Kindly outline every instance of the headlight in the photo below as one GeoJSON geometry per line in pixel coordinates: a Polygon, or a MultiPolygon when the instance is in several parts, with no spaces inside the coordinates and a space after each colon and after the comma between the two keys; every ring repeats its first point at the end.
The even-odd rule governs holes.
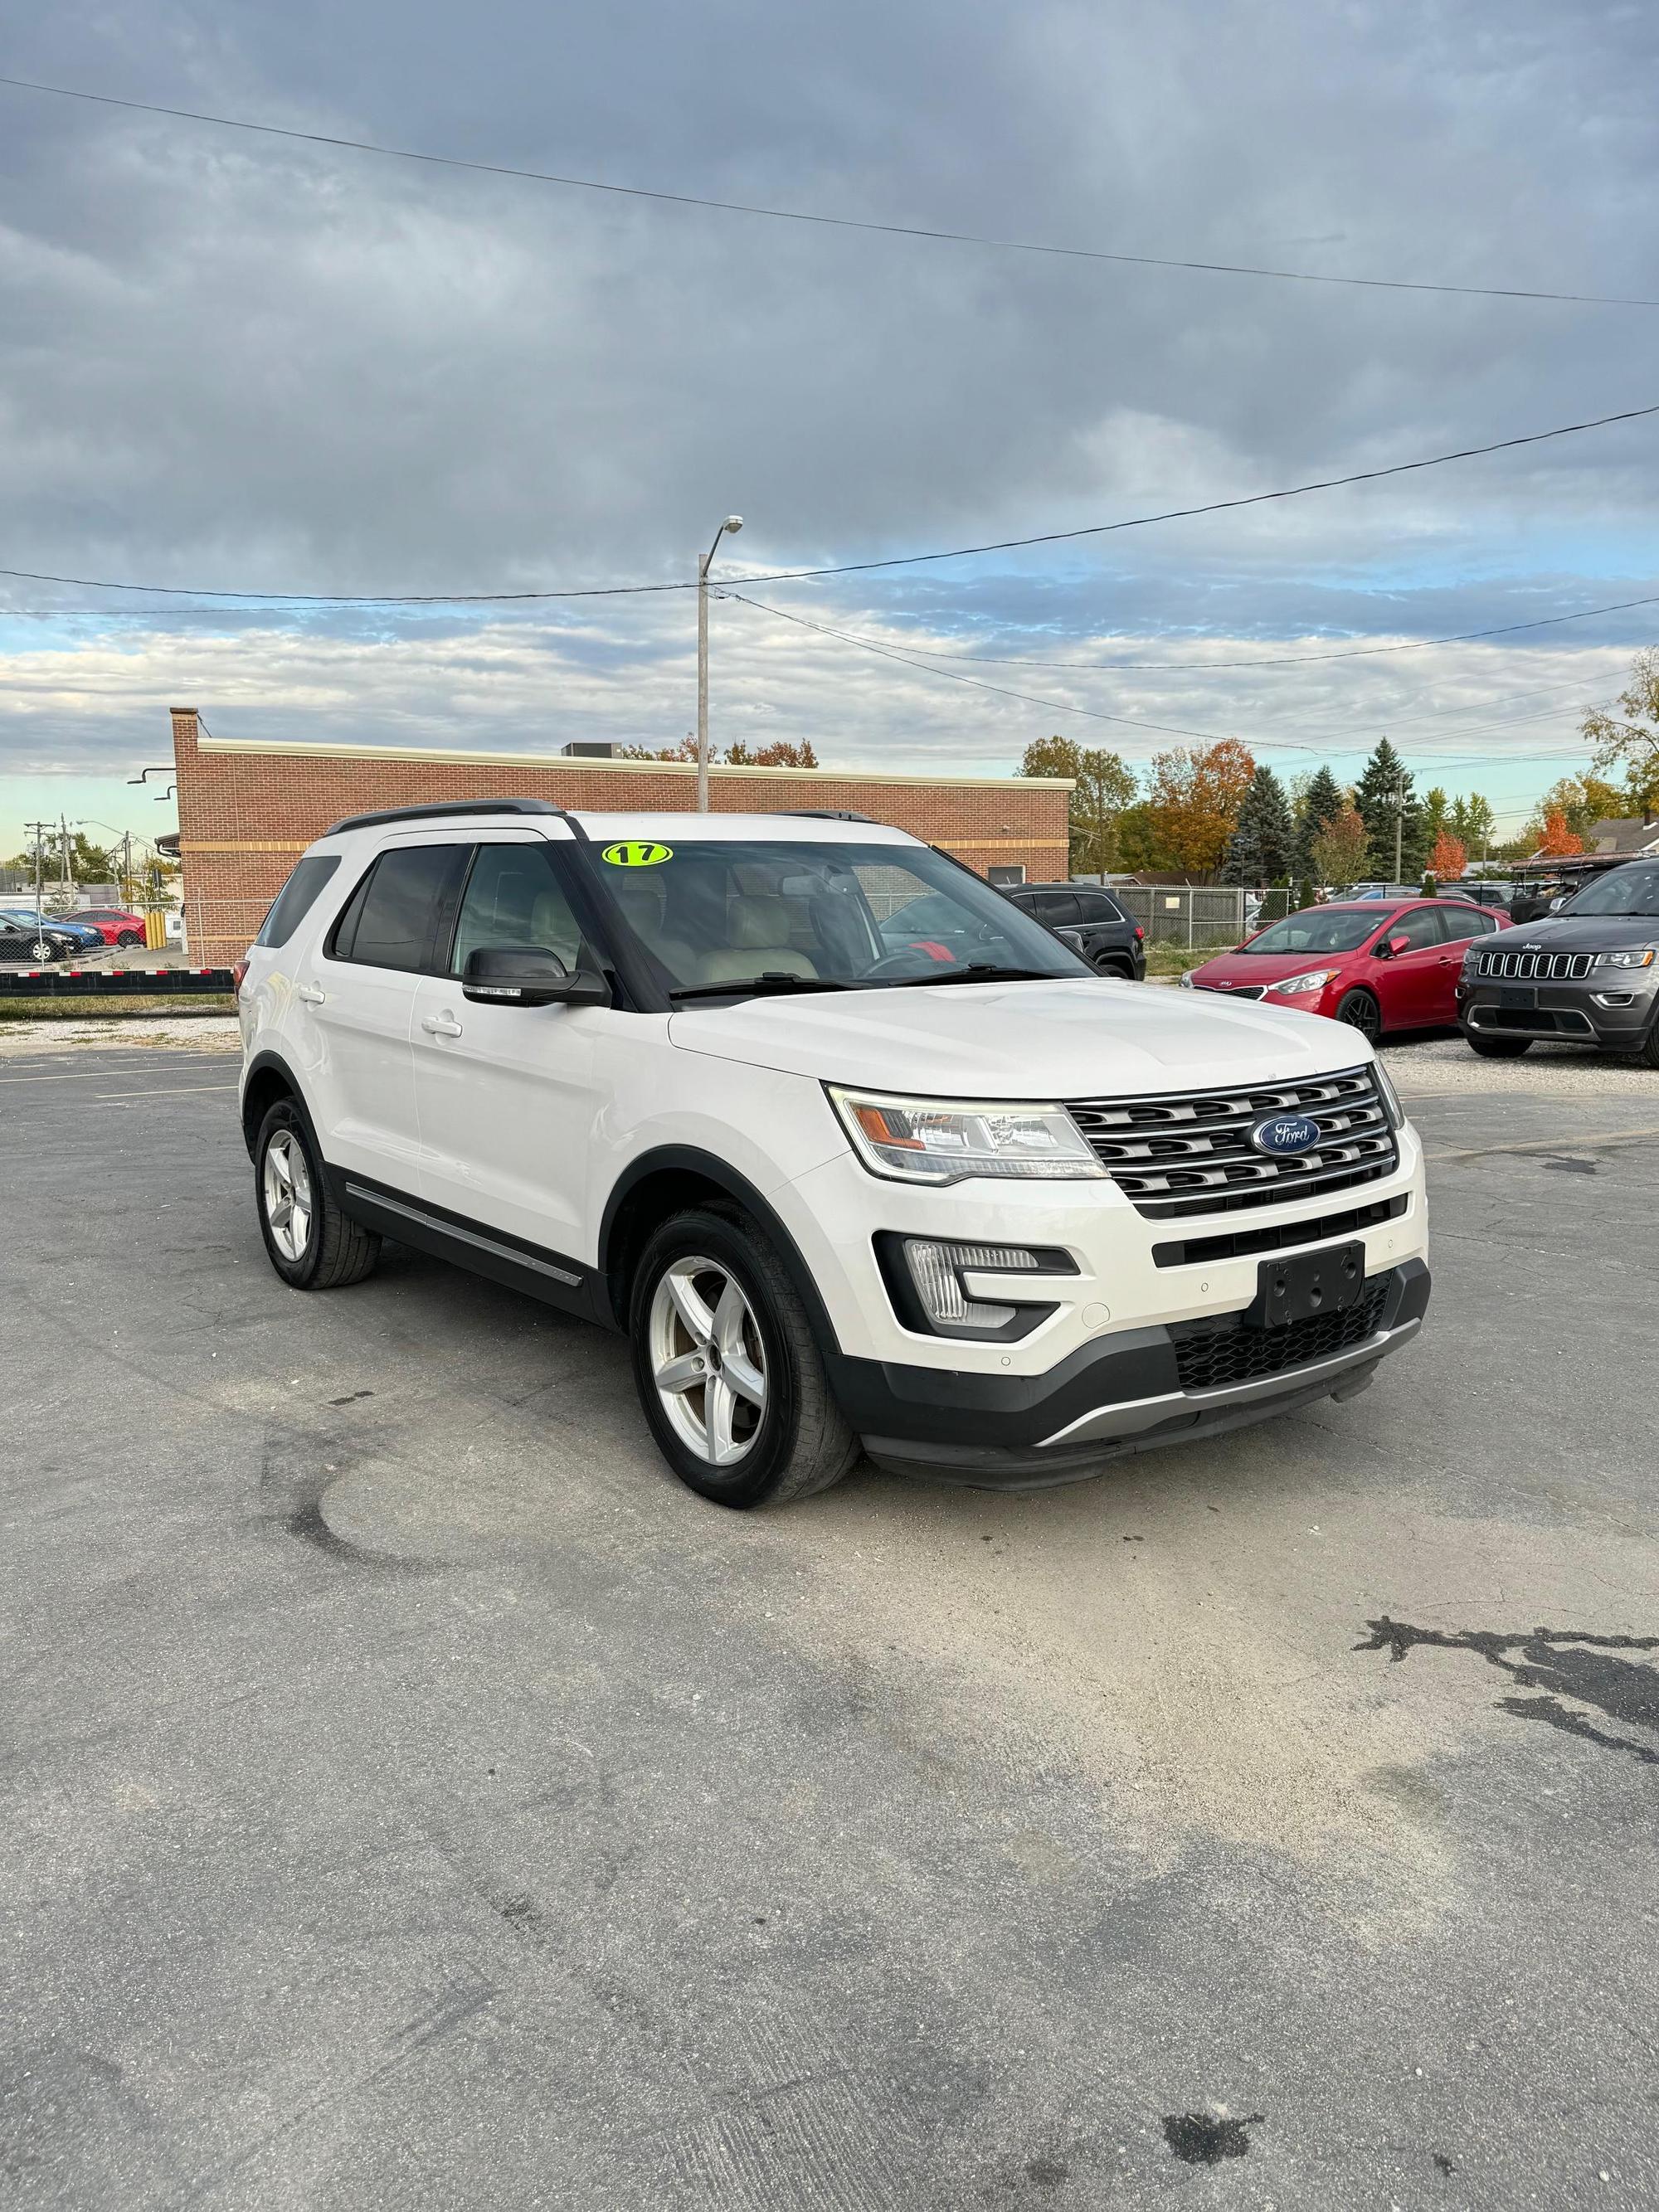
{"type": "Polygon", "coordinates": [[[961,1103],[868,1094],[828,1086],[829,1095],[861,1161],[872,1172],[884,1178],[942,1186],[975,1176],[1047,1180],[1097,1179],[1105,1172],[1066,1110],[1055,1103],[961,1103]]]}
{"type": "Polygon", "coordinates": [[[1405,1125],[1407,1117],[1403,1105],[1388,1073],[1379,1060],[1372,1063],[1372,1073],[1382,1098],[1386,1115],[1393,1129],[1397,1132],[1405,1125]]]}
{"type": "Polygon", "coordinates": [[[1184,970],[1178,978],[1178,988],[1191,989],[1197,988],[1194,983],[1192,972],[1184,970]]]}
{"type": "Polygon", "coordinates": [[[1268,989],[1271,994],[1297,994],[1322,988],[1331,981],[1337,970],[1314,970],[1269,985],[1268,989]]]}
{"type": "Polygon", "coordinates": [[[1597,957],[1597,964],[1622,969],[1641,969],[1653,965],[1659,948],[1649,946],[1604,952],[1597,957]]]}

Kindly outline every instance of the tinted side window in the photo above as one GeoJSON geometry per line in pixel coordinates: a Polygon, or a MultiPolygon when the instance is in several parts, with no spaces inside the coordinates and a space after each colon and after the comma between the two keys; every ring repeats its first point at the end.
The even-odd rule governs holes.
{"type": "Polygon", "coordinates": [[[1038,895],[1035,902],[1036,918],[1049,927],[1060,925],[1078,923],[1079,918],[1079,902],[1076,896],[1068,892],[1044,892],[1038,895]]]}
{"type": "Polygon", "coordinates": [[[1480,908],[1472,906],[1466,910],[1461,908],[1446,907],[1440,909],[1446,940],[1455,942],[1492,931],[1496,926],[1492,915],[1480,908]]]}
{"type": "Polygon", "coordinates": [[[386,969],[415,973],[432,965],[433,949],[468,857],[468,847],[451,845],[398,849],[381,854],[353,897],[335,933],[334,957],[386,969]]]}
{"type": "Polygon", "coordinates": [[[272,905],[254,942],[263,947],[276,947],[284,945],[291,938],[341,863],[337,855],[308,855],[299,861],[272,905]]]}
{"type": "Polygon", "coordinates": [[[1108,894],[1097,890],[1079,892],[1077,896],[1082,920],[1091,924],[1107,924],[1125,920],[1122,911],[1108,894]]]}
{"type": "Polygon", "coordinates": [[[1442,908],[1425,908],[1413,910],[1401,916],[1386,934],[1389,937],[1406,937],[1413,951],[1445,942],[1442,928],[1442,908]]]}
{"type": "Polygon", "coordinates": [[[577,967],[581,933],[544,848],[521,843],[480,847],[462,901],[450,965],[452,974],[462,975],[472,951],[489,946],[539,947],[555,952],[570,971],[577,967]]]}

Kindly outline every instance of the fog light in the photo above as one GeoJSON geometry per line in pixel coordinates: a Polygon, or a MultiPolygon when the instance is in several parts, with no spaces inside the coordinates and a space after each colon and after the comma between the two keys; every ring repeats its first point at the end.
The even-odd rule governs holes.
{"type": "Polygon", "coordinates": [[[1040,1263],[1036,1254],[1029,1249],[936,1242],[906,1237],[903,1247],[909,1273],[926,1315],[935,1326],[956,1334],[969,1331],[998,1332],[1014,1321],[1019,1310],[1014,1306],[969,1299],[961,1277],[968,1270],[1002,1273],[1037,1271],[1040,1263]]]}

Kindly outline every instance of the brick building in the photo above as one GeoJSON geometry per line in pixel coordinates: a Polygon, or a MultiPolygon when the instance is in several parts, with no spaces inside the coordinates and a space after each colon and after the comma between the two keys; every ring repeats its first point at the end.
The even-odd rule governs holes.
{"type": "MultiPolygon", "coordinates": [[[[422,802],[524,795],[588,811],[690,811],[695,799],[695,768],[689,763],[570,758],[562,755],[398,749],[304,741],[216,738],[201,728],[195,708],[172,709],[186,928],[191,962],[222,966],[240,956],[300,853],[333,821],[353,813],[422,802]]],[[[1011,777],[949,777],[714,766],[710,804],[715,811],[769,812],[807,808],[854,810],[941,846],[982,874],[993,867],[1020,867],[1034,880],[1066,875],[1068,781],[1011,777]]]]}

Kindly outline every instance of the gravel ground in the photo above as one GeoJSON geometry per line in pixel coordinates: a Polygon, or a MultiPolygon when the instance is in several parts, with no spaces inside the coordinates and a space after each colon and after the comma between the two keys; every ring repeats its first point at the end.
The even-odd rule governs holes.
{"type": "Polygon", "coordinates": [[[1097,1482],[1024,1498],[908,1487],[865,1468],[828,1495],[776,1515],[722,1515],[669,1480],[637,1413],[621,1342],[392,1245],[361,1287],[307,1298],[276,1279],[258,1243],[228,1064],[190,1024],[189,1049],[36,1049],[0,1070],[9,1354],[0,1491],[0,1884],[9,1956],[0,2038],[0,2169],[7,2207],[122,2212],[934,2212],[1170,2205],[1188,2212],[1572,2212],[1659,2203],[1652,2113],[1659,1899],[1653,1824],[1659,1763],[1659,1556],[1652,1471],[1652,1085],[1577,1114],[1538,1089],[1424,1097],[1437,1285],[1426,1331],[1357,1400],[1124,1464],[1097,1482]]]}
{"type": "Polygon", "coordinates": [[[45,1054],[76,1052],[88,1048],[144,1049],[161,1048],[240,1053],[240,1024],[234,1015],[137,1017],[7,1022],[0,1025],[0,1059],[31,1059],[45,1054]]]}

